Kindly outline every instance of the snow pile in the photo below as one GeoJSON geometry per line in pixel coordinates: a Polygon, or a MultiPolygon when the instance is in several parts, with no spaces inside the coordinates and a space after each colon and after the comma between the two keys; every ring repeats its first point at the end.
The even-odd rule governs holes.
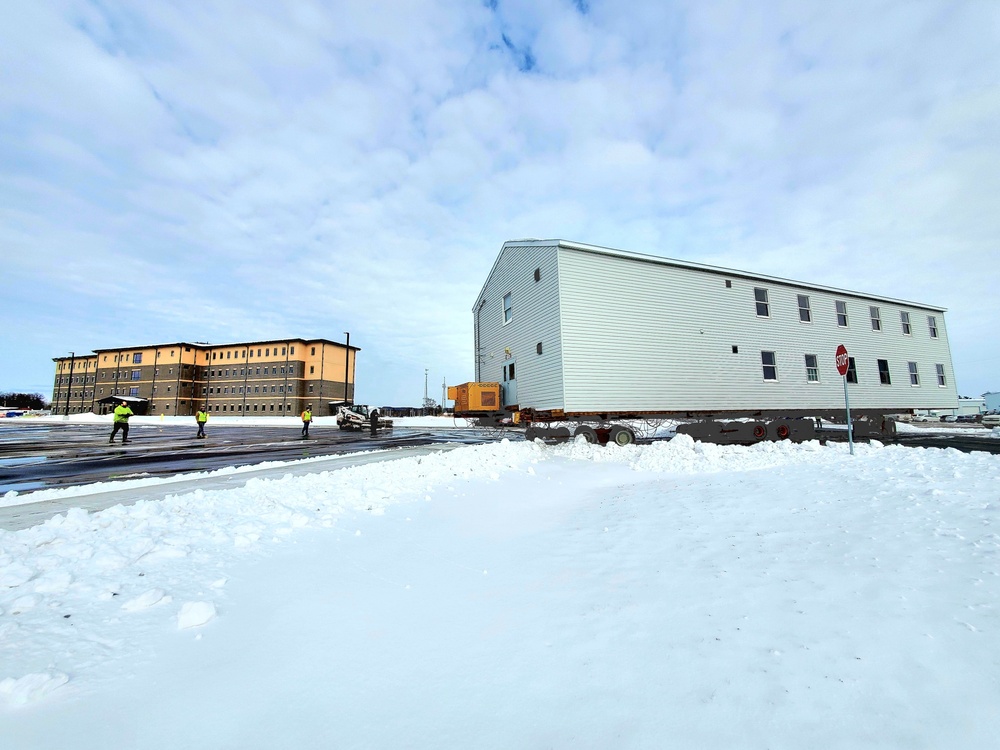
{"type": "Polygon", "coordinates": [[[68,743],[74,747],[407,746],[418,736],[442,747],[576,746],[613,747],[987,747],[999,731],[1000,536],[1000,458],[990,454],[861,444],[852,457],[845,445],[770,443],[747,447],[705,445],[682,435],[669,443],[608,449],[580,442],[555,446],[510,441],[308,475],[253,479],[243,489],[195,492],[89,514],[77,510],[20,533],[0,532],[0,734],[19,748],[68,743]]]}

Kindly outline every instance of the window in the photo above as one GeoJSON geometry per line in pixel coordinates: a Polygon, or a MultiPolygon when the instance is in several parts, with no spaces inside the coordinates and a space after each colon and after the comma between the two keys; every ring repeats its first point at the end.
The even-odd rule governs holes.
{"type": "Polygon", "coordinates": [[[805,354],[805,364],[807,376],[807,382],[814,383],[819,383],[818,359],[816,354],[805,354]]]}
{"type": "Polygon", "coordinates": [[[938,384],[941,388],[946,386],[946,380],[944,368],[944,364],[936,364],[936,369],[938,384]]]}
{"type": "Polygon", "coordinates": [[[836,309],[837,325],[840,327],[848,327],[848,321],[846,302],[839,300],[835,302],[836,309]]]}
{"type": "Polygon", "coordinates": [[[798,295],[797,298],[798,302],[799,316],[801,322],[811,322],[811,317],[810,298],[806,295],[798,295]]]}
{"type": "Polygon", "coordinates": [[[261,355],[261,350],[259,347],[257,350],[257,356],[260,357],[261,355]]]}
{"type": "Polygon", "coordinates": [[[534,271],[534,280],[536,283],[540,281],[541,275],[540,268],[536,268],[534,271]]]}
{"type": "Polygon", "coordinates": [[[771,351],[761,351],[761,358],[763,373],[763,379],[766,381],[776,381],[777,379],[776,360],[775,353],[771,351]]]}
{"type": "Polygon", "coordinates": [[[503,321],[505,325],[512,320],[512,297],[511,293],[506,293],[503,298],[503,321]]]}
{"type": "Polygon", "coordinates": [[[289,348],[289,353],[290,355],[294,355],[295,351],[294,345],[289,348]]]}
{"type": "Polygon", "coordinates": [[[732,345],[731,348],[733,354],[738,354],[739,350],[737,345],[732,345]]]}
{"type": "Polygon", "coordinates": [[[286,354],[286,347],[282,347],[282,351],[281,352],[282,356],[285,356],[286,354]]]}
{"type": "Polygon", "coordinates": [[[536,353],[540,356],[543,352],[543,347],[542,342],[538,342],[536,345],[536,353]]]}
{"type": "Polygon", "coordinates": [[[314,347],[315,346],[311,347],[311,356],[314,356],[316,352],[316,348],[314,347]]]}
{"type": "Polygon", "coordinates": [[[308,387],[308,391],[309,393],[313,393],[314,391],[314,387],[311,383],[308,387]]]}
{"type": "Polygon", "coordinates": [[[928,316],[927,320],[928,320],[929,333],[931,338],[938,338],[938,331],[936,323],[936,316],[928,316]]]}
{"type": "Polygon", "coordinates": [[[728,279],[726,280],[725,281],[725,287],[728,288],[732,288],[732,281],[728,279]]]}
{"type": "Polygon", "coordinates": [[[910,318],[909,313],[905,311],[901,311],[900,315],[901,319],[902,333],[905,335],[911,335],[911,331],[910,318]]]}
{"type": "Polygon", "coordinates": [[[889,369],[888,361],[883,359],[878,359],[877,362],[880,380],[880,383],[884,385],[891,385],[891,381],[889,369]]]}
{"type": "Polygon", "coordinates": [[[310,374],[314,374],[314,366],[310,366],[309,371],[310,374]]]}
{"type": "Polygon", "coordinates": [[[858,384],[858,379],[855,362],[855,358],[849,356],[848,370],[846,374],[846,382],[853,384],[858,384]]]}
{"type": "Polygon", "coordinates": [[[768,291],[763,288],[754,288],[754,294],[756,310],[756,315],[759,317],[769,317],[769,312],[768,291]]]}
{"type": "Polygon", "coordinates": [[[870,306],[870,314],[872,330],[875,331],[881,331],[880,308],[876,306],[870,306]]]}
{"type": "Polygon", "coordinates": [[[132,360],[134,364],[138,364],[142,362],[142,354],[140,353],[135,353],[132,360]]]}
{"type": "Polygon", "coordinates": [[[917,363],[915,362],[909,362],[908,365],[911,386],[919,386],[919,377],[917,363]]]}
{"type": "Polygon", "coordinates": [[[139,370],[133,370],[131,373],[131,379],[134,380],[140,380],[141,378],[141,371],[139,370]]]}

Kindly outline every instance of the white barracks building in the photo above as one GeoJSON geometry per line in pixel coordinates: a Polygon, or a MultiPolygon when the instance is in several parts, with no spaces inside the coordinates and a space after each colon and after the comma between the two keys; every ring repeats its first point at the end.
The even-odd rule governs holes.
{"type": "Polygon", "coordinates": [[[569,412],[686,411],[838,409],[844,406],[844,381],[836,370],[835,353],[839,344],[847,346],[851,365],[847,377],[852,408],[896,412],[957,407],[958,400],[943,307],[561,240],[517,240],[505,242],[473,307],[476,381],[500,381],[504,406],[569,412]]]}

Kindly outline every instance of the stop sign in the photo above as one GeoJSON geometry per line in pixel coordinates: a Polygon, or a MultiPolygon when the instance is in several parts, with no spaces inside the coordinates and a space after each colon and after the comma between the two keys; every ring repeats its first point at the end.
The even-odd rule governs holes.
{"type": "Polygon", "coordinates": [[[849,356],[846,347],[842,344],[838,346],[836,353],[836,364],[838,372],[841,376],[845,376],[847,374],[849,367],[849,356]]]}

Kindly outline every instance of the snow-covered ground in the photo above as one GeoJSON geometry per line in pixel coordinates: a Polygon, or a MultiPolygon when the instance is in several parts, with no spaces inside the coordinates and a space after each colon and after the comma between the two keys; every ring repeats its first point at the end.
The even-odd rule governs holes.
{"type": "Polygon", "coordinates": [[[90,514],[78,510],[25,531],[0,533],[0,747],[7,748],[664,748],[991,748],[1000,732],[1000,456],[861,443],[852,458],[845,444],[702,445],[682,435],[669,442],[623,448],[505,442],[303,476],[255,479],[240,490],[196,492],[90,514]]]}

